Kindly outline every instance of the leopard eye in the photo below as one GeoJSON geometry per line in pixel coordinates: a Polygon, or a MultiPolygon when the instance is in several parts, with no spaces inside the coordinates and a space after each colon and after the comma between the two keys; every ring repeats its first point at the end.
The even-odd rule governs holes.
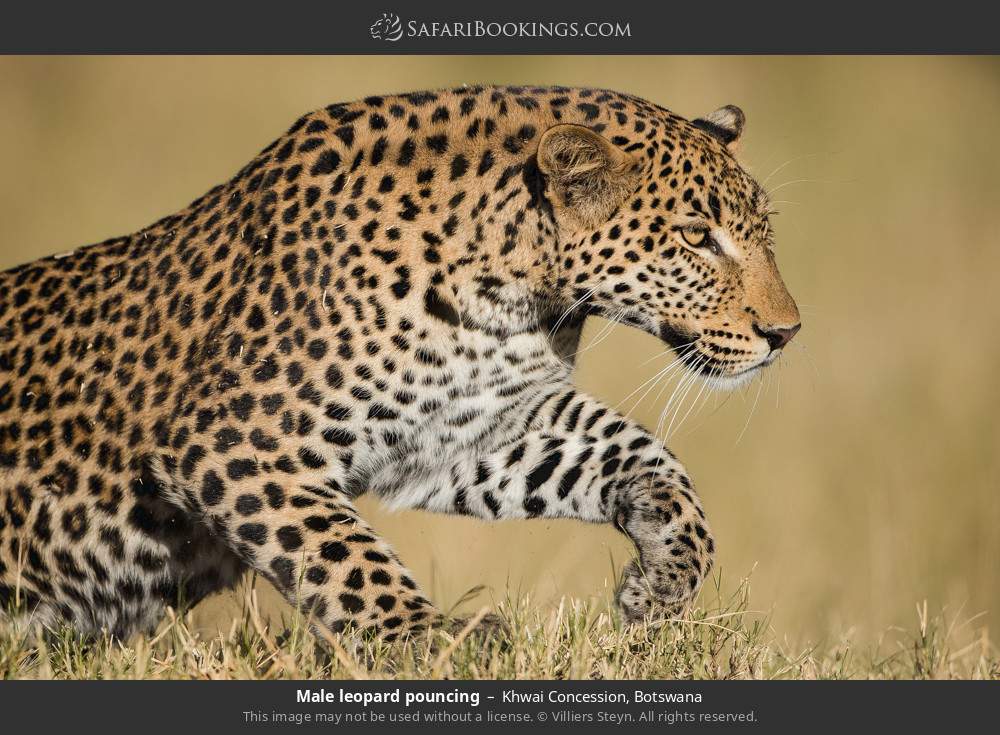
{"type": "Polygon", "coordinates": [[[706,230],[682,230],[681,233],[683,239],[689,246],[696,247],[704,246],[707,234],[706,230]]]}

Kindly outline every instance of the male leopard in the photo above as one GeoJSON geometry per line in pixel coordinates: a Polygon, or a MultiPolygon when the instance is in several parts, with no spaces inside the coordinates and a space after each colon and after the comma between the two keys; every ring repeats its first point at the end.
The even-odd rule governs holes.
{"type": "Polygon", "coordinates": [[[390,641],[442,621],[394,551],[355,510],[354,498],[371,491],[391,506],[498,519],[567,517],[617,525],[636,545],[639,559],[626,567],[617,602],[628,621],[671,614],[694,597],[711,566],[715,544],[687,472],[650,431],[572,386],[571,370],[585,316],[603,314],[658,336],[694,371],[717,383],[737,384],[773,361],[799,327],[799,315],[774,262],[767,195],[732,156],[745,119],[732,105],[692,122],[632,95],[589,89],[479,86],[336,103],[302,118],[236,175],[179,212],[135,233],[0,273],[0,595],[25,601],[34,620],[123,637],[155,627],[166,605],[195,602],[253,569],[271,581],[292,603],[334,631],[350,626],[390,641]]]}

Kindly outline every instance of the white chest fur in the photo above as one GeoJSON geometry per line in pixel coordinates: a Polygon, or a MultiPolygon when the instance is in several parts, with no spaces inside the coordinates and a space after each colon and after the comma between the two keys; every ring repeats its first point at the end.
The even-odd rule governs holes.
{"type": "Polygon", "coordinates": [[[369,421],[359,429],[366,437],[364,456],[355,458],[352,485],[379,493],[393,505],[413,506],[422,503],[421,497],[401,497],[403,487],[411,495],[431,477],[440,475],[443,469],[468,465],[471,457],[524,431],[528,405],[548,388],[569,380],[569,368],[556,356],[546,335],[534,332],[501,338],[476,331],[461,330],[461,341],[443,342],[433,350],[446,358],[443,363],[412,369],[412,383],[400,375],[398,388],[417,398],[399,410],[399,417],[389,422],[369,421]]]}

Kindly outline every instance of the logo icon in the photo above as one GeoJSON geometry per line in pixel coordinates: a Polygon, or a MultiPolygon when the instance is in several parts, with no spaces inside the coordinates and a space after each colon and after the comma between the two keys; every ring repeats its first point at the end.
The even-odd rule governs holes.
{"type": "Polygon", "coordinates": [[[372,39],[394,42],[399,40],[403,34],[403,30],[401,21],[398,15],[391,13],[383,13],[382,17],[375,23],[369,27],[372,39]]]}

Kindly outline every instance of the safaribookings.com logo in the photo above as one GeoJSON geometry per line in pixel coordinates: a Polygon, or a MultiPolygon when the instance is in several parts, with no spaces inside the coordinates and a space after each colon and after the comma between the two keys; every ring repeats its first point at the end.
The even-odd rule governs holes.
{"type": "Polygon", "coordinates": [[[382,17],[370,26],[370,34],[373,39],[393,42],[399,40],[403,34],[402,24],[399,16],[391,13],[383,13],[382,17]]]}
{"type": "Polygon", "coordinates": [[[410,20],[405,23],[395,13],[383,13],[381,17],[370,26],[370,36],[376,40],[395,42],[404,37],[411,38],[576,38],[581,37],[600,38],[631,37],[630,23],[619,21],[531,21],[523,22],[451,21],[447,22],[410,20]]]}

